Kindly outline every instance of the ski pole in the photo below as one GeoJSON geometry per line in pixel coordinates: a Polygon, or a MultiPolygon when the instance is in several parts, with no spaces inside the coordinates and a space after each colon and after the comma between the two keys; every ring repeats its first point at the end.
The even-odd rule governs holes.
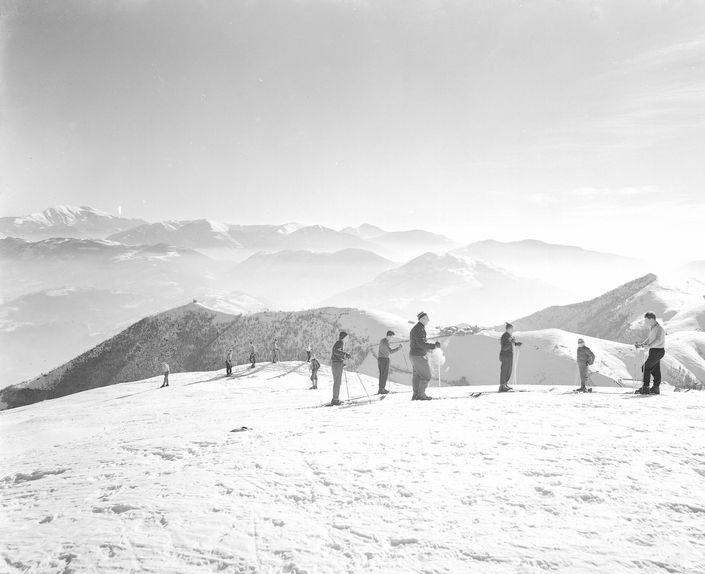
{"type": "Polygon", "coordinates": [[[359,373],[359,372],[356,371],[357,376],[359,381],[362,386],[365,393],[368,399],[368,402],[371,403],[371,398],[363,382],[359,373]]]}
{"type": "Polygon", "coordinates": [[[347,372],[343,369],[343,373],[345,378],[346,389],[348,400],[349,402],[350,398],[348,383],[347,376],[347,372]]]}

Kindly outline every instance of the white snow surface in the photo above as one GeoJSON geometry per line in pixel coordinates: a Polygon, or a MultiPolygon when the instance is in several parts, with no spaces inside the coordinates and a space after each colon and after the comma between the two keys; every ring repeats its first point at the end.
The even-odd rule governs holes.
{"type": "MultiPolygon", "coordinates": [[[[567,395],[538,386],[530,392],[467,398],[468,388],[432,388],[429,393],[449,400],[410,402],[408,391],[391,394],[384,401],[337,408],[314,408],[330,399],[330,371],[322,368],[318,392],[309,390],[305,363],[237,367],[231,379],[216,373],[171,374],[171,387],[159,390],[160,378],[105,387],[0,413],[0,563],[2,572],[199,573],[213,572],[322,573],[330,572],[517,573],[549,572],[604,573],[648,572],[694,573],[705,571],[705,455],[702,448],[704,394],[693,391],[646,397],[597,391],[588,395],[567,395]],[[230,433],[243,425],[253,430],[230,433]]],[[[361,381],[372,392],[375,380],[347,373],[351,395],[363,395],[361,381]]],[[[395,392],[409,388],[391,384],[395,392]]]]}

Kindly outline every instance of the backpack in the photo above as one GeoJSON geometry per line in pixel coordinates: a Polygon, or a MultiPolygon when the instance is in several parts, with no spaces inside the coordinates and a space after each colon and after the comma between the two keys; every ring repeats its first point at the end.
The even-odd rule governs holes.
{"type": "Polygon", "coordinates": [[[320,363],[317,359],[313,358],[311,362],[312,371],[317,371],[320,367],[320,363]]]}

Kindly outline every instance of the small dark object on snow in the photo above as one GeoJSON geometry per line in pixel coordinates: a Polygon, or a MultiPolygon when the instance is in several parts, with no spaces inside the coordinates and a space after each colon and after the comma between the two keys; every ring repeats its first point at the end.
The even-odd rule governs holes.
{"type": "Polygon", "coordinates": [[[236,428],[231,430],[230,432],[243,432],[245,431],[252,430],[251,428],[246,426],[241,426],[243,427],[236,428]]]}

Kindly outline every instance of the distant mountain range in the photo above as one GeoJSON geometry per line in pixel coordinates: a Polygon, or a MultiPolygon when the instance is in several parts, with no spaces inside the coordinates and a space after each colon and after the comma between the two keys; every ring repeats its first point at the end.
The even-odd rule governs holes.
{"type": "Polygon", "coordinates": [[[507,269],[518,275],[535,278],[568,290],[575,295],[582,297],[592,297],[618,284],[650,271],[644,262],[607,253],[596,252],[573,246],[551,244],[536,240],[529,240],[506,242],[488,240],[473,243],[453,251],[453,254],[487,261],[507,269]]]}
{"type": "Polygon", "coordinates": [[[515,316],[521,309],[530,310],[567,296],[561,290],[541,281],[519,277],[506,270],[484,261],[474,260],[449,254],[426,253],[399,267],[384,272],[366,284],[342,292],[330,298],[328,303],[340,305],[344,300],[349,305],[363,309],[386,310],[412,319],[419,311],[424,310],[431,315],[432,324],[450,325],[463,322],[473,324],[491,324],[503,318],[515,316]]]}
{"type": "Polygon", "coordinates": [[[91,207],[58,206],[46,209],[42,212],[20,217],[0,217],[0,233],[9,236],[35,240],[56,237],[81,238],[105,238],[112,234],[121,232],[145,224],[143,220],[125,218],[114,216],[91,207]]]}

